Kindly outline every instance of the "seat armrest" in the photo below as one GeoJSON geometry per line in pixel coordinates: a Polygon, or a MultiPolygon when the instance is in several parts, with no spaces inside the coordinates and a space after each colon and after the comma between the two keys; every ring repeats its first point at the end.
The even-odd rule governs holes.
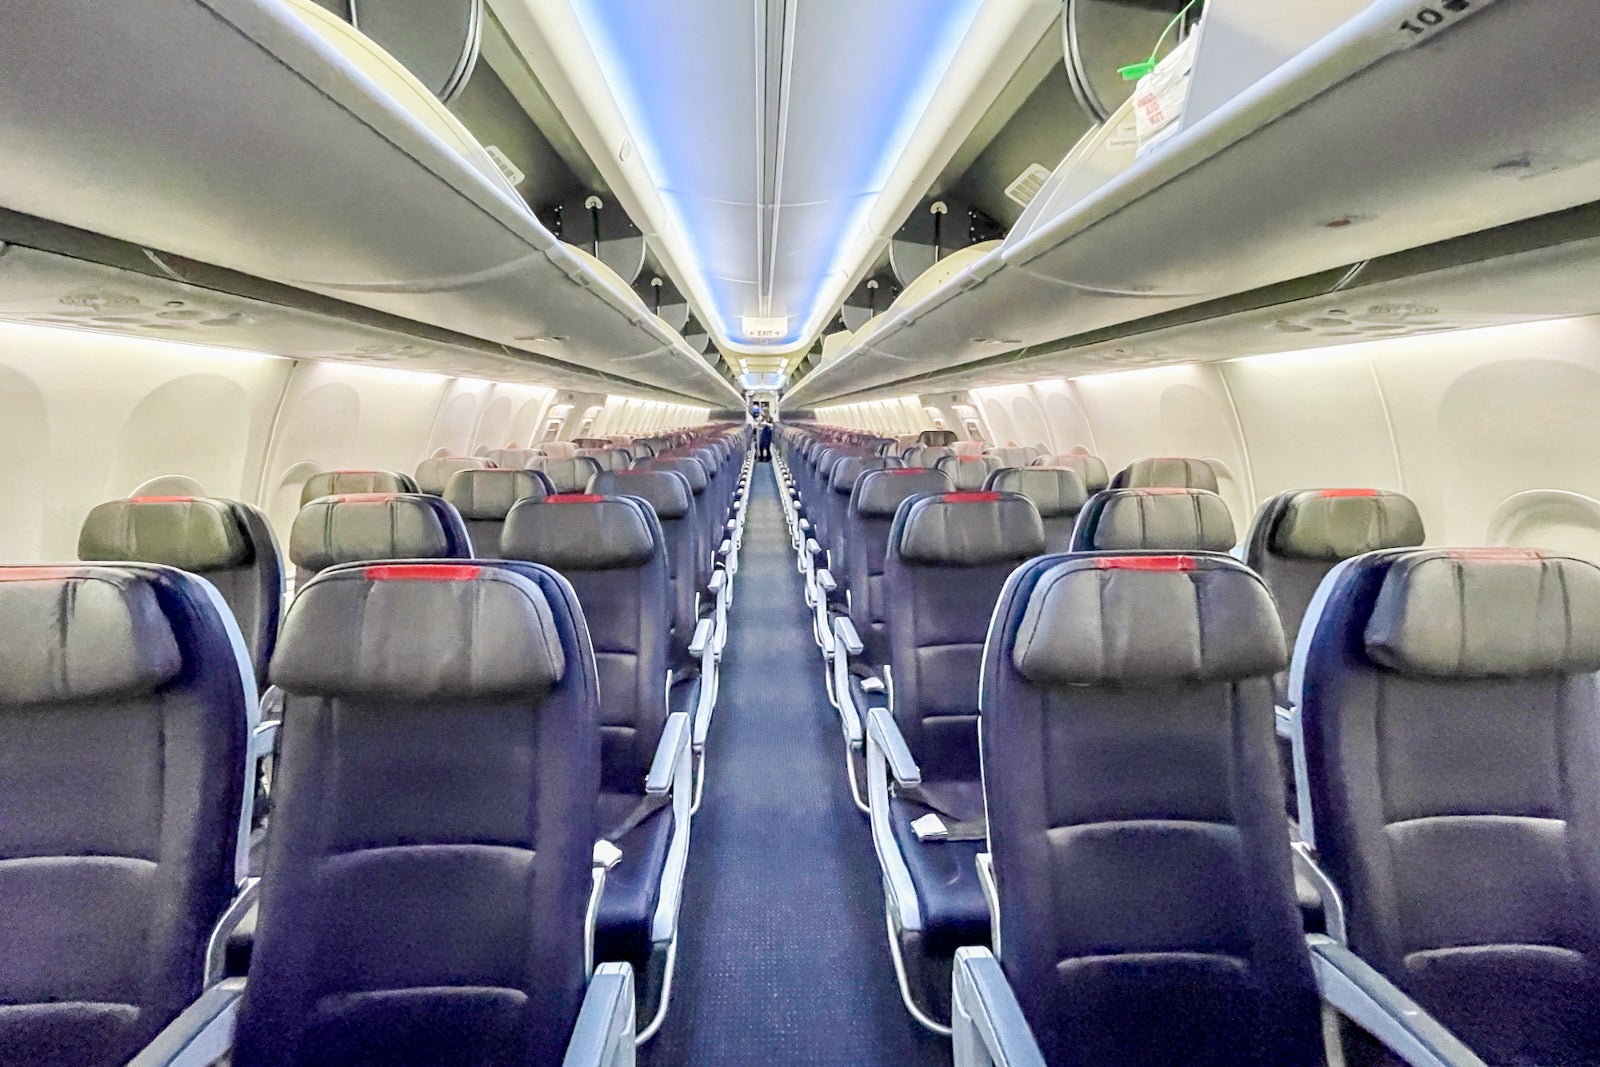
{"type": "Polygon", "coordinates": [[[707,584],[708,590],[713,594],[719,594],[726,585],[727,577],[726,572],[719,567],[713,573],[707,584]]]}
{"type": "Polygon", "coordinates": [[[834,620],[834,630],[836,639],[847,654],[853,656],[862,654],[864,650],[864,645],[852,621],[846,616],[837,616],[834,620]]]}
{"type": "Polygon", "coordinates": [[[269,685],[261,695],[259,704],[261,720],[265,723],[267,719],[280,720],[282,716],[285,699],[285,694],[280,688],[274,685],[269,685]]]}
{"type": "Polygon", "coordinates": [[[1420,1006],[1357,955],[1325,935],[1312,934],[1307,939],[1319,992],[1324,1001],[1373,1036],[1412,1067],[1486,1067],[1485,1062],[1420,1006]]]}
{"type": "MultiPolygon", "coordinates": [[[[738,520],[730,518],[726,523],[724,528],[731,532],[738,528],[738,520]]],[[[735,507],[739,506],[735,501],[735,507]]]]}
{"type": "Polygon", "coordinates": [[[815,579],[818,586],[824,593],[833,593],[837,588],[837,583],[827,568],[820,568],[815,573],[815,579]]]}
{"type": "Polygon", "coordinates": [[[714,621],[709,618],[699,619],[688,649],[689,654],[697,657],[703,655],[711,639],[714,629],[714,621]]]}
{"type": "Polygon", "coordinates": [[[261,882],[260,877],[248,877],[243,880],[236,895],[214,925],[208,942],[203,984],[208,987],[218,983],[225,975],[228,942],[235,931],[258,902],[260,896],[261,882]]]}
{"type": "Polygon", "coordinates": [[[882,707],[874,707],[869,710],[867,727],[870,738],[883,754],[896,783],[903,787],[913,787],[921,784],[920,770],[889,710],[882,707]]]}
{"type": "Polygon", "coordinates": [[[731,540],[725,538],[718,547],[717,554],[720,557],[726,557],[732,552],[732,544],[731,540]]]}
{"type": "Polygon", "coordinates": [[[689,743],[691,730],[690,718],[687,712],[676,712],[668,715],[650,768],[646,778],[645,789],[647,795],[662,796],[670,792],[673,784],[674,774],[684,750],[689,743]]]}
{"type": "Polygon", "coordinates": [[[632,1067],[635,1063],[635,1002],[633,973],[630,964],[611,962],[598,967],[588,985],[572,1035],[562,1062],[562,1067],[632,1067]]]}
{"type": "Polygon", "coordinates": [[[820,545],[814,537],[808,537],[805,543],[805,549],[809,556],[814,559],[823,556],[823,551],[820,545]]]}
{"type": "Polygon", "coordinates": [[[954,964],[952,998],[952,1040],[955,1067],[1045,1067],[1045,1060],[998,962],[988,948],[968,946],[957,949],[954,964]]]}
{"type": "Polygon", "coordinates": [[[245,978],[231,978],[211,987],[181,1013],[129,1062],[128,1067],[208,1067],[232,1050],[239,1007],[246,984],[245,978]]]}
{"type": "Polygon", "coordinates": [[[271,719],[264,719],[253,729],[251,743],[253,760],[260,760],[272,755],[282,724],[281,717],[271,719]]]}

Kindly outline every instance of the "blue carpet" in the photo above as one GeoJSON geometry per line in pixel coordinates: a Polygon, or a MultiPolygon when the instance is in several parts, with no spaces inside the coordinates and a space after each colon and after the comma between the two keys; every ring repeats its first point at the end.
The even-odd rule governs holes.
{"type": "Polygon", "coordinates": [[[640,1054],[645,1067],[817,1065],[821,1067],[908,1067],[949,1064],[948,1041],[921,1030],[901,1004],[887,942],[882,889],[866,821],[852,804],[845,775],[844,742],[823,688],[822,670],[770,467],[756,466],[716,715],[708,739],[708,777],[703,805],[694,822],[673,998],[663,1030],[640,1054]]]}

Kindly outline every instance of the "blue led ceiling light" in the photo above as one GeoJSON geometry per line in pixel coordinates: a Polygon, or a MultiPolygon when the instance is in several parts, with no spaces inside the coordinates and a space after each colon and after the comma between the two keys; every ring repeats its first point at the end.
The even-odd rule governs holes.
{"type": "Polygon", "coordinates": [[[868,219],[985,0],[786,0],[678,0],[669,4],[622,0],[569,0],[664,207],[688,290],[699,294],[717,342],[782,350],[806,344],[816,335],[869,248],[860,240],[868,219]],[[750,339],[742,330],[745,319],[784,319],[782,335],[750,339]]]}

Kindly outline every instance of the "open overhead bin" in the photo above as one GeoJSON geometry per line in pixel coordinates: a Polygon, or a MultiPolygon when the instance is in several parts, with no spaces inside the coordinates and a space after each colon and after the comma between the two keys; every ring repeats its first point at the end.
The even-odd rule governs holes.
{"type": "Polygon", "coordinates": [[[8,160],[0,172],[0,207],[503,346],[508,360],[527,353],[627,382],[722,405],[740,395],[716,367],[649,311],[627,285],[551,235],[522,200],[452,133],[453,119],[423,90],[408,97],[396,89],[409,75],[352,57],[362,42],[338,39],[280,0],[121,0],[111,4],[67,4],[22,0],[8,8],[0,41],[0,138],[8,160]]]}
{"type": "MultiPolygon", "coordinates": [[[[1053,196],[1070,174],[1039,194],[1046,207],[1022,220],[1001,246],[918,299],[900,301],[789,392],[791,402],[807,405],[930,376],[1017,350],[1095,333],[1113,335],[1126,324],[1300,278],[1332,290],[1367,261],[1595,201],[1600,184],[1600,124],[1594,121],[1600,74],[1589,59],[1597,39],[1589,6],[1581,0],[1476,0],[1428,5],[1416,0],[1378,0],[1240,90],[1208,106],[1159,147],[1072,197],[1053,196]]],[[[1208,60],[1204,36],[1195,60],[1196,86],[1208,60]]],[[[1206,19],[1231,5],[1213,0],[1206,19]]],[[[1077,151],[1062,166],[1086,165],[1077,151]]]]}

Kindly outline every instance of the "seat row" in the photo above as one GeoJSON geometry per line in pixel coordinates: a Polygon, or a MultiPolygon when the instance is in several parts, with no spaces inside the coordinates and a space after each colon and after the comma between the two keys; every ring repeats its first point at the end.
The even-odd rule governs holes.
{"type": "Polygon", "coordinates": [[[955,1034],[958,1062],[1034,1062],[1062,1063],[1322,1062],[1315,1009],[1318,993],[1412,1063],[1585,1063],[1593,1054],[1600,983],[1592,966],[1598,881],[1571,866],[1600,836],[1569,776],[1594,760],[1595,670],[1600,664],[1600,571],[1575,559],[1504,550],[1425,551],[1417,509],[1402,495],[1365,489],[1300,490],[1267,501],[1241,547],[1203,461],[1150,460],[1119,476],[1126,486],[1086,497],[1077,472],[1045,469],[1049,491],[1010,492],[1039,482],[1038,468],[989,470],[982,490],[958,489],[949,471],[879,456],[880,442],[785,427],[778,449],[794,533],[844,734],[851,787],[865,809],[883,873],[891,948],[906,1006],[926,1027],[955,1034]],[[1047,517],[1065,485],[1073,499],[1065,554],[1047,555],[1047,517]],[[1273,729],[1292,740],[1298,806],[1288,801],[1273,729]]]}
{"type": "Polygon", "coordinates": [[[244,613],[259,609],[282,566],[259,511],[207,498],[119,501],[94,509],[79,548],[109,561],[0,570],[0,970],[0,1065],[126,1063],[209,1063],[236,1041],[232,1063],[553,1063],[568,1049],[575,1063],[632,1063],[632,1047],[653,1035],[668,1010],[691,813],[703,778],[703,751],[724,613],[680,596],[672,575],[733,567],[749,465],[744,433],[715,426],[653,462],[717,463],[702,489],[735,527],[716,554],[704,545],[688,476],[668,468],[598,474],[594,493],[537,495],[511,504],[493,559],[474,558],[465,523],[448,501],[423,494],[363,493],[316,497],[303,508],[289,540],[302,579],[261,666],[255,666],[225,590],[244,613]],[[252,855],[256,766],[275,747],[264,855],[252,855]],[[256,694],[264,681],[281,720],[262,721],[256,694]]]}

